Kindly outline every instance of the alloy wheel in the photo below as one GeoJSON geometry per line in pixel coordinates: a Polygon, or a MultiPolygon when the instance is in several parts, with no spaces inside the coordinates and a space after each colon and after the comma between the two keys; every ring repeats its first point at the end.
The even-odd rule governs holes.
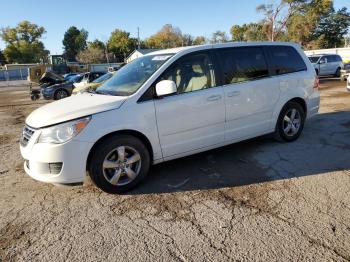
{"type": "Polygon", "coordinates": [[[283,131],[287,136],[291,137],[297,134],[300,128],[301,124],[301,116],[298,110],[294,108],[290,108],[286,113],[283,119],[283,131]]]}
{"type": "Polygon", "coordinates": [[[120,186],[126,185],[130,183],[139,175],[141,168],[141,157],[139,152],[135,149],[129,146],[119,146],[108,153],[105,158],[103,162],[103,174],[105,178],[110,184],[120,186]]]}

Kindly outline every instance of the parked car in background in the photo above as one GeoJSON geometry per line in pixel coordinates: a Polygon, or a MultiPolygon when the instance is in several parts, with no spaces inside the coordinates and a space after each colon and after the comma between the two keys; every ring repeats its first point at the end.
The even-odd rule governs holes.
{"type": "Polygon", "coordinates": [[[341,70],[344,66],[342,59],[339,55],[327,54],[323,54],[325,55],[315,55],[309,56],[309,59],[313,65],[317,74],[320,76],[329,76],[340,77],[341,75],[341,70]]]}
{"type": "Polygon", "coordinates": [[[68,73],[63,75],[64,79],[68,81],[73,77],[80,74],[81,73],[68,73]]]}
{"type": "Polygon", "coordinates": [[[89,90],[96,90],[96,88],[103,84],[103,83],[109,79],[114,75],[115,71],[113,72],[109,72],[92,81],[91,83],[88,83],[82,86],[74,88],[72,94],[76,94],[80,92],[83,92],[89,90]]]}
{"type": "MultiPolygon", "coordinates": [[[[32,177],[40,181],[59,184],[80,183],[84,181],[87,171],[96,186],[109,193],[120,193],[132,189],[145,178],[151,165],[197,153],[273,132],[278,140],[286,142],[296,141],[302,133],[305,121],[316,114],[319,109],[320,97],[318,89],[318,78],[312,65],[300,47],[292,43],[253,43],[232,43],[186,47],[157,51],[138,58],[122,68],[113,77],[98,88],[95,93],[85,93],[42,106],[30,114],[27,118],[20,142],[21,154],[25,160],[24,169],[32,177]]],[[[293,153],[294,147],[285,148],[293,153]]]]}
{"type": "Polygon", "coordinates": [[[341,81],[344,81],[348,79],[350,74],[350,64],[345,64],[343,69],[341,71],[341,78],[340,76],[341,81]]]}
{"type": "Polygon", "coordinates": [[[74,83],[74,86],[77,88],[81,87],[87,84],[92,82],[93,81],[106,73],[107,72],[88,72],[83,74],[83,78],[80,82],[76,83],[74,83]]]}
{"type": "Polygon", "coordinates": [[[51,72],[46,72],[40,77],[39,82],[39,84],[41,88],[45,88],[52,85],[62,83],[66,81],[63,77],[55,73],[51,72]]]}
{"type": "Polygon", "coordinates": [[[78,83],[83,79],[84,75],[85,74],[77,74],[79,75],[72,76],[69,81],[60,82],[60,83],[48,86],[44,88],[41,88],[41,92],[44,99],[51,100],[59,100],[67,97],[70,96],[74,88],[74,83],[78,83]]]}

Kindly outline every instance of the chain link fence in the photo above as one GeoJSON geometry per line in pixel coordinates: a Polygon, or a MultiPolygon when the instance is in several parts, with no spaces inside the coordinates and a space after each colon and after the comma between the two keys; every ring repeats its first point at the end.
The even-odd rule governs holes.
{"type": "Polygon", "coordinates": [[[26,80],[28,76],[28,69],[26,68],[20,68],[16,69],[6,69],[0,70],[0,81],[9,81],[22,80],[26,80]]]}

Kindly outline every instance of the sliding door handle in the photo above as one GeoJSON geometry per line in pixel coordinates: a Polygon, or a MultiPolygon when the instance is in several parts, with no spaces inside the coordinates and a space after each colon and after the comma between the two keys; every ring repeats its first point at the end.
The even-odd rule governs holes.
{"type": "Polygon", "coordinates": [[[233,92],[228,92],[227,96],[230,97],[239,96],[241,92],[239,91],[231,91],[233,92]]]}
{"type": "Polygon", "coordinates": [[[219,100],[223,97],[220,95],[213,95],[209,97],[208,96],[207,101],[214,101],[219,100]]]}

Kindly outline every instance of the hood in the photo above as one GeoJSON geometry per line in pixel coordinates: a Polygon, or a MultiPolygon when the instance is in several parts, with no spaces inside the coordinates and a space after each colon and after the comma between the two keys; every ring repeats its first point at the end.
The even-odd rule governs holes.
{"type": "Polygon", "coordinates": [[[41,77],[39,81],[41,83],[58,83],[66,81],[63,77],[59,75],[52,72],[45,72],[41,77]]]}
{"type": "Polygon", "coordinates": [[[77,95],[73,96],[54,102],[50,103],[39,108],[34,111],[28,116],[26,120],[26,124],[34,128],[39,128],[52,125],[93,114],[114,109],[118,109],[123,103],[126,99],[126,97],[122,97],[87,93],[77,95]]]}

